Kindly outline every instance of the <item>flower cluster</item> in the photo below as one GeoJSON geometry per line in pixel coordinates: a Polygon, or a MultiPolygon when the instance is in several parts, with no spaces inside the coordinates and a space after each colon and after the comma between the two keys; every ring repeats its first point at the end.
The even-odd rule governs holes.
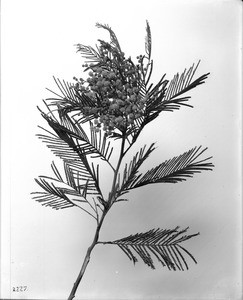
{"type": "Polygon", "coordinates": [[[94,115],[94,124],[98,131],[101,127],[107,134],[111,134],[116,128],[123,132],[136,121],[135,120],[143,115],[145,107],[146,98],[141,93],[140,87],[141,77],[141,56],[137,57],[140,64],[135,65],[130,58],[125,58],[124,53],[120,51],[106,42],[100,41],[99,54],[99,58],[97,63],[87,63],[82,66],[88,71],[88,77],[86,80],[74,78],[76,81],[75,88],[76,92],[87,95],[96,105],[82,107],[82,113],[87,116],[94,115]]]}

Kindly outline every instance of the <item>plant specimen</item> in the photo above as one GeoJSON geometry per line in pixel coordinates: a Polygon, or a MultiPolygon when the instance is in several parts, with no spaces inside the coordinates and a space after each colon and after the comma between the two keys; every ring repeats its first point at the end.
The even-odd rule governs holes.
{"type": "Polygon", "coordinates": [[[145,54],[137,56],[136,64],[130,57],[126,57],[113,30],[107,25],[97,23],[96,27],[108,30],[110,37],[110,42],[100,40],[96,48],[78,44],[77,49],[86,61],[83,67],[87,75],[86,79],[74,77],[74,81],[70,83],[53,78],[60,92],[50,91],[53,96],[45,100],[46,112],[39,109],[51,130],[40,127],[42,131],[38,136],[56,156],[63,161],[64,172],[60,172],[53,161],[51,167],[55,177],[39,176],[36,181],[43,191],[34,193],[33,198],[43,205],[57,210],[72,207],[77,207],[94,219],[97,225],[92,244],[88,248],[80,271],[68,298],[70,300],[74,298],[79,284],[82,279],[90,259],[91,252],[97,244],[116,245],[135,264],[139,258],[154,270],[156,261],[162,266],[172,270],[181,270],[188,269],[188,259],[196,262],[194,256],[182,246],[184,242],[199,234],[186,235],[187,229],[176,227],[172,229],[152,229],[143,233],[138,233],[113,241],[103,242],[99,240],[99,234],[106,216],[112,207],[120,201],[127,201],[129,191],[149,184],[160,183],[175,183],[184,181],[195,174],[205,170],[212,170],[213,165],[210,161],[211,157],[201,158],[207,148],[195,147],[184,153],[165,161],[142,174],[140,167],[155,149],[155,143],[142,147],[139,151],[134,153],[130,162],[126,161],[126,155],[132,148],[144,128],[164,111],[172,112],[183,106],[193,107],[187,101],[191,98],[186,93],[204,82],[209,73],[194,79],[198,64],[191,67],[180,75],[176,74],[171,81],[166,80],[164,74],[156,85],[150,82],[154,62],[151,58],[151,31],[148,21],[146,25],[145,54]],[[110,190],[107,196],[104,195],[100,184],[101,168],[105,163],[112,173],[110,190]]]}

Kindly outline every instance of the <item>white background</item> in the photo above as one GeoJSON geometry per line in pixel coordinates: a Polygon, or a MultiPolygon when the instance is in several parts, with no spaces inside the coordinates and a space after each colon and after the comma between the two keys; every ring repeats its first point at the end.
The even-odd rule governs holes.
{"type": "Polygon", "coordinates": [[[95,27],[95,22],[108,23],[115,32],[125,53],[134,57],[144,52],[145,20],[149,20],[152,32],[152,56],[154,60],[154,81],[158,80],[165,72],[170,80],[176,72],[181,72],[201,59],[201,63],[197,74],[211,73],[206,83],[191,92],[194,109],[184,108],[173,113],[165,112],[145,129],[138,144],[157,142],[157,148],[145,166],[150,168],[197,145],[208,146],[208,156],[213,155],[214,171],[198,175],[184,183],[155,185],[132,192],[128,203],[117,204],[108,215],[101,233],[101,240],[115,239],[154,228],[173,228],[177,225],[184,227],[190,226],[190,233],[200,232],[200,236],[187,242],[187,246],[198,260],[198,265],[190,264],[190,270],[185,272],[171,272],[159,267],[154,272],[140,262],[135,267],[116,246],[96,246],[89,265],[75,299],[241,299],[241,155],[240,151],[241,119],[241,23],[242,1],[214,1],[159,1],[58,0],[29,1],[5,0],[2,4],[2,102],[1,108],[2,178],[1,234],[2,242],[1,265],[1,298],[30,299],[66,299],[79,271],[85,252],[91,241],[95,226],[93,220],[75,208],[56,212],[31,200],[30,192],[39,190],[33,179],[39,175],[51,175],[50,163],[54,159],[61,168],[61,164],[35,136],[38,131],[37,126],[45,124],[35,106],[43,107],[42,100],[50,95],[44,88],[56,89],[52,76],[71,81],[73,76],[82,77],[82,59],[73,44],[79,43],[94,45],[98,38],[109,40],[108,33],[95,27]],[[24,293],[11,293],[12,287],[27,285],[29,289],[24,293]]]}

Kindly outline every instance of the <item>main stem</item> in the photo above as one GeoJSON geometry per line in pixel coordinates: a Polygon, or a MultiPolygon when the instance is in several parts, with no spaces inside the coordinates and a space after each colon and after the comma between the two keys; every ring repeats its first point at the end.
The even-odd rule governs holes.
{"type": "Polygon", "coordinates": [[[115,200],[116,187],[116,184],[118,173],[121,163],[122,159],[124,155],[125,141],[125,133],[123,133],[123,135],[121,145],[120,153],[116,169],[114,175],[111,191],[110,196],[108,200],[108,205],[111,207],[115,200]]]}
{"type": "Polygon", "coordinates": [[[119,168],[121,164],[122,159],[124,155],[125,139],[125,135],[123,135],[120,153],[116,169],[114,175],[113,183],[112,185],[111,194],[109,195],[114,195],[109,199],[108,200],[108,207],[104,210],[102,215],[98,223],[95,233],[94,238],[92,243],[87,250],[81,269],[75,282],[68,298],[68,300],[71,300],[75,298],[75,295],[78,287],[82,279],[87,267],[90,260],[91,253],[95,246],[98,242],[100,229],[101,229],[104,219],[107,213],[114,202],[115,199],[113,199],[115,196],[116,181],[117,179],[119,168]]]}
{"type": "Polygon", "coordinates": [[[105,209],[98,224],[95,233],[94,238],[92,243],[87,250],[86,255],[83,262],[82,267],[74,284],[70,294],[68,298],[68,300],[72,300],[75,296],[77,289],[84,274],[90,260],[91,253],[98,241],[99,237],[99,233],[104,219],[107,212],[105,209]]]}

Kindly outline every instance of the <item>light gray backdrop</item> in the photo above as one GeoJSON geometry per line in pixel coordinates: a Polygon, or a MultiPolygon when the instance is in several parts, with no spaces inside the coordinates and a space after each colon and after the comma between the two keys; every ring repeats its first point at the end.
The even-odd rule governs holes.
{"type": "MultiPolygon", "coordinates": [[[[97,246],[77,294],[77,298],[114,299],[241,299],[241,160],[240,145],[241,119],[240,78],[241,14],[241,1],[198,1],[143,1],[53,0],[31,1],[4,0],[2,4],[2,204],[2,228],[1,285],[3,298],[28,299],[65,299],[69,293],[95,229],[95,223],[76,208],[59,211],[54,211],[31,200],[30,192],[39,190],[33,179],[39,175],[51,175],[50,164],[54,158],[59,167],[61,163],[35,136],[38,124],[45,125],[36,107],[43,104],[41,100],[51,95],[44,88],[56,89],[52,76],[71,81],[73,76],[80,77],[82,61],[74,46],[75,42],[94,46],[98,38],[109,39],[107,32],[95,27],[95,22],[108,23],[115,32],[125,53],[134,57],[144,52],[145,20],[149,20],[152,32],[152,56],[154,60],[154,82],[158,81],[165,72],[170,80],[176,72],[180,72],[202,59],[197,74],[211,73],[206,83],[191,92],[194,109],[184,108],[173,113],[166,112],[144,130],[138,144],[157,142],[157,149],[143,168],[150,168],[197,145],[209,146],[208,155],[213,155],[214,171],[201,174],[185,182],[174,185],[164,184],[144,188],[131,193],[129,202],[119,204],[112,209],[104,224],[101,240],[117,239],[133,233],[146,231],[152,228],[173,228],[177,225],[184,227],[190,226],[190,233],[200,232],[200,236],[189,241],[187,246],[198,260],[198,265],[191,264],[190,270],[185,272],[171,272],[160,267],[154,272],[140,262],[135,267],[116,246],[97,246]],[[12,293],[12,288],[20,285],[29,286],[25,293],[12,293]]],[[[110,181],[104,177],[105,188],[109,187],[110,181]]]]}

